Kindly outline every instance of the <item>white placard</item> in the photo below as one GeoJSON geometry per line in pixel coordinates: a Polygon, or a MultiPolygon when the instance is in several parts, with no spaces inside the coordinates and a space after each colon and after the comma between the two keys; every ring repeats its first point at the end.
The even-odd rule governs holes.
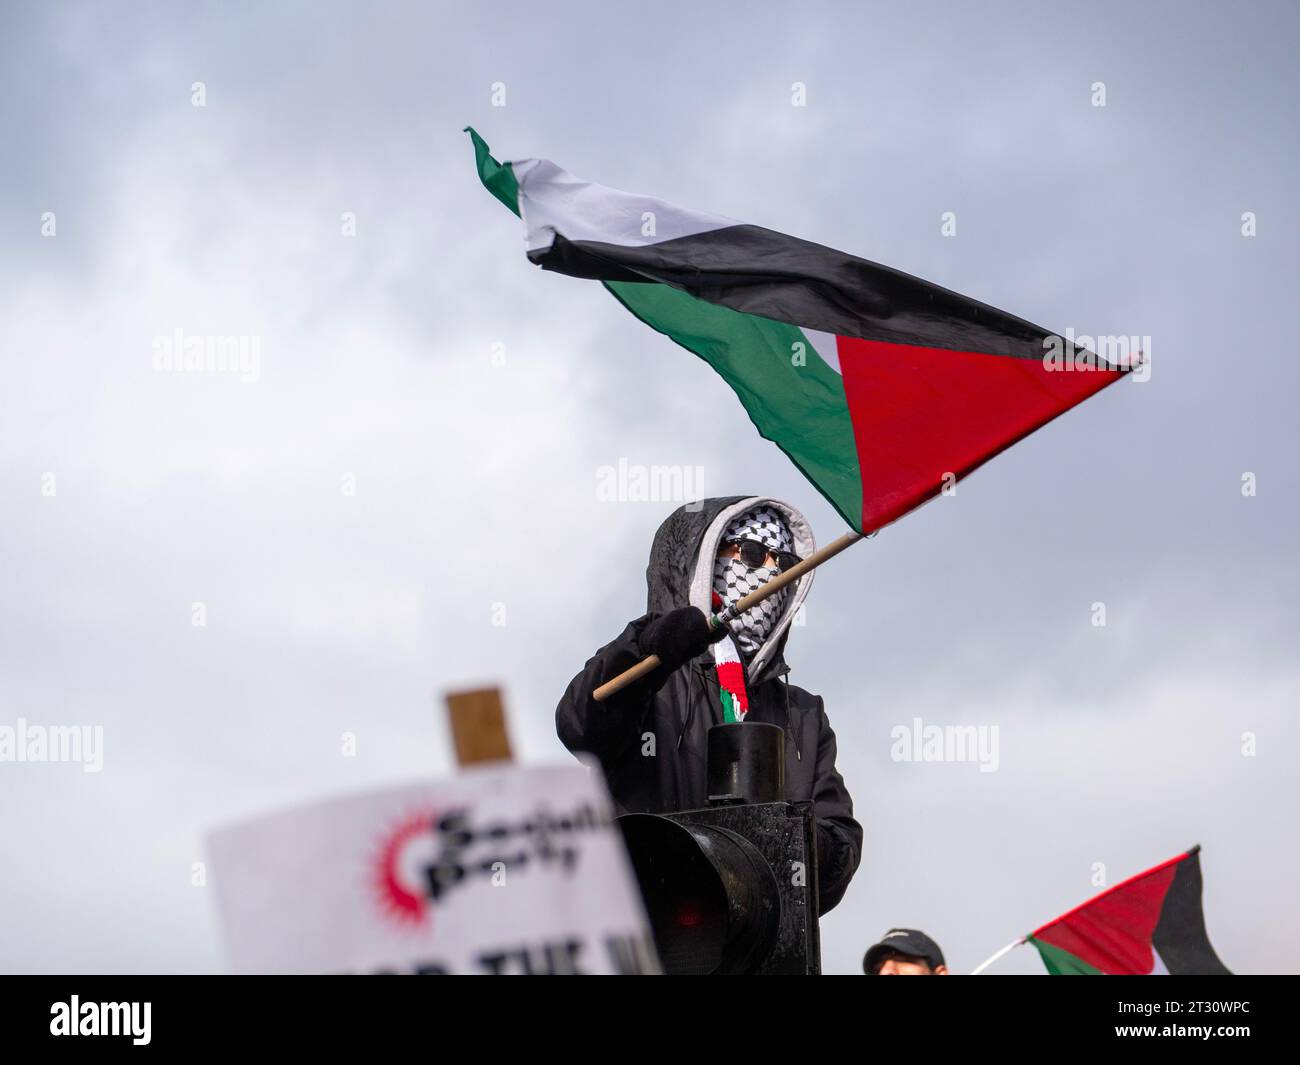
{"type": "Polygon", "coordinates": [[[641,900],[601,776],[575,765],[531,768],[500,766],[472,768],[448,780],[349,796],[231,826],[210,834],[208,847],[231,963],[238,973],[579,973],[656,972],[658,967],[641,900]]]}

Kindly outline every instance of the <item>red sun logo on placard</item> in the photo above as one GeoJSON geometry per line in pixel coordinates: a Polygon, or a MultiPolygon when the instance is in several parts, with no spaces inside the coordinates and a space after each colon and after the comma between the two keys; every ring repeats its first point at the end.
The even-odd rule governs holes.
{"type": "Polygon", "coordinates": [[[376,893],[380,909],[390,922],[408,930],[419,930],[429,927],[430,917],[428,890],[422,878],[424,868],[432,857],[434,849],[434,812],[422,811],[404,817],[382,835],[371,864],[371,883],[376,893]]]}

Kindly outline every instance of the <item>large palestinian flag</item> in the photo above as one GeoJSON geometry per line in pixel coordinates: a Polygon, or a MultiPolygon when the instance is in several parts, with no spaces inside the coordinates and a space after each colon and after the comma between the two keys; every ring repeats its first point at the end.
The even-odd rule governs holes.
{"type": "Polygon", "coordinates": [[[1031,933],[1027,938],[1037,949],[1051,975],[1231,975],[1209,943],[1202,910],[1202,880],[1198,847],[1121,883],[1031,933]]]}
{"type": "Polygon", "coordinates": [[[545,269],[601,281],[635,316],[708,362],[734,390],[761,434],[781,447],[855,530],[867,534],[895,520],[1046,422],[1118,379],[1127,371],[1014,316],[882,265],[781,233],[580,180],[544,159],[499,163],[470,128],[482,184],[524,221],[528,258],[545,269]]]}

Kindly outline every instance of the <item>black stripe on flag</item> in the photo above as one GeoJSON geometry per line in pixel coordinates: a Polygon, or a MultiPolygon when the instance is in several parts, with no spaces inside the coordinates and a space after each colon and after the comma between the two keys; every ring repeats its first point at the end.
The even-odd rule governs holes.
{"type": "Polygon", "coordinates": [[[702,299],[746,313],[843,336],[952,350],[971,351],[1041,360],[1045,353],[1043,339],[1054,334],[1012,315],[888,267],[817,244],[753,225],[736,225],[642,246],[586,241],[568,241],[558,233],[550,247],[528,253],[531,260],[545,269],[599,281],[662,282],[702,299]]]}
{"type": "Polygon", "coordinates": [[[1217,955],[1209,941],[1202,908],[1202,878],[1198,847],[1189,852],[1188,857],[1177,864],[1174,878],[1166,894],[1159,919],[1151,942],[1171,975],[1232,975],[1217,955]]]}

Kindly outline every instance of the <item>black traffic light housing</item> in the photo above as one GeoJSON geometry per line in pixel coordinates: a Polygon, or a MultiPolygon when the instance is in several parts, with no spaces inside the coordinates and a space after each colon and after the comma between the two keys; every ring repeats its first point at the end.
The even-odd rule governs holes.
{"type": "Polygon", "coordinates": [[[811,804],[783,802],[784,731],[776,725],[746,723],[715,726],[709,733],[709,808],[665,814],[629,814],[618,818],[646,906],[663,970],[666,974],[816,974],[820,972],[815,825],[811,804]]]}

